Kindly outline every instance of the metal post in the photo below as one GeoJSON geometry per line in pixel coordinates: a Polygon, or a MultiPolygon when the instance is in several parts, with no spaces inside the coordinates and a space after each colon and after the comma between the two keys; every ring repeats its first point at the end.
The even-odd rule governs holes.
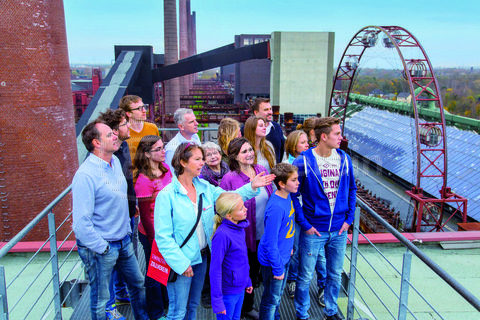
{"type": "Polygon", "coordinates": [[[4,320],[8,320],[8,309],[7,294],[6,281],[5,274],[5,270],[3,265],[0,265],[0,319],[4,320]]]}
{"type": "Polygon", "coordinates": [[[407,312],[409,289],[410,284],[409,284],[411,268],[412,254],[407,247],[407,252],[403,256],[403,260],[401,280],[400,296],[399,305],[398,320],[406,320],[407,312]]]}
{"type": "Polygon", "coordinates": [[[55,316],[55,320],[62,320],[61,305],[59,287],[60,289],[59,276],[58,259],[57,250],[56,231],[55,220],[55,216],[51,211],[48,215],[48,219],[50,240],[50,249],[52,272],[52,283],[54,296],[55,316]]]}
{"type": "Polygon", "coordinates": [[[350,274],[348,285],[348,295],[347,316],[347,320],[350,320],[354,318],[354,303],[355,287],[357,264],[358,246],[359,230],[360,212],[360,208],[356,206],[354,224],[352,238],[350,274]]]}

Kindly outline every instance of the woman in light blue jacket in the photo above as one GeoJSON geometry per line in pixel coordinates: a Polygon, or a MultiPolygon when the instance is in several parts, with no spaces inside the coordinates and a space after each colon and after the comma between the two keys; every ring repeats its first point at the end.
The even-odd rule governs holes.
{"type": "MultiPolygon", "coordinates": [[[[202,289],[206,270],[206,255],[211,245],[211,237],[213,230],[214,203],[218,197],[224,190],[198,178],[204,163],[205,154],[202,148],[192,143],[183,143],[177,147],[172,160],[175,176],[170,184],[163,189],[158,195],[155,204],[154,216],[155,238],[160,252],[174,272],[178,274],[177,281],[168,283],[167,288],[169,299],[169,309],[167,319],[174,320],[194,320],[202,289]],[[201,217],[194,233],[187,243],[181,249],[180,246],[195,225],[200,203],[200,197],[202,198],[201,217]]],[[[275,176],[261,173],[254,178],[251,183],[236,190],[245,201],[255,196],[260,192],[257,188],[269,185],[273,180],[275,176]]]]}

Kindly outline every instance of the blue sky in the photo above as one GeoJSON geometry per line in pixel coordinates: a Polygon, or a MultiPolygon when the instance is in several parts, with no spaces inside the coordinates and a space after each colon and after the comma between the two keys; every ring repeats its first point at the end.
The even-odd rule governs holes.
{"type": "MultiPolygon", "coordinates": [[[[274,31],[335,31],[335,64],[337,64],[346,46],[354,34],[364,27],[370,25],[398,25],[410,31],[419,41],[426,51],[434,67],[461,67],[480,66],[480,24],[478,16],[480,11],[480,2],[461,0],[454,1],[430,0],[379,1],[369,0],[349,1],[301,0],[191,0],[192,11],[196,11],[197,31],[197,52],[201,53],[233,42],[235,34],[269,34],[274,31]]],[[[64,0],[70,63],[111,63],[114,57],[114,45],[153,45],[155,53],[163,53],[163,0],[158,0],[64,0]]]]}

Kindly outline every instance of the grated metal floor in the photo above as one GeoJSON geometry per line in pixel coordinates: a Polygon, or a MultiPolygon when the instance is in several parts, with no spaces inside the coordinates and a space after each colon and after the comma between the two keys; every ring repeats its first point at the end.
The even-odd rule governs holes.
{"type": "MultiPolygon", "coordinates": [[[[71,320],[91,320],[90,309],[90,300],[89,296],[91,287],[87,286],[70,319],[71,320]]],[[[309,311],[311,320],[320,320],[324,318],[323,309],[317,302],[317,297],[316,274],[310,285],[311,307],[309,311]]],[[[293,299],[290,299],[287,294],[283,294],[280,309],[280,315],[282,320],[292,320],[296,319],[293,299]]],[[[215,320],[216,318],[212,310],[203,308],[200,303],[197,314],[197,320],[215,320]]],[[[134,318],[132,310],[130,305],[118,306],[119,312],[126,317],[127,320],[133,320],[134,318]]],[[[258,309],[263,291],[263,286],[261,285],[255,289],[255,301],[254,306],[258,311],[258,309]]],[[[145,259],[143,251],[139,243],[138,253],[138,257],[140,269],[145,273],[145,259]]]]}

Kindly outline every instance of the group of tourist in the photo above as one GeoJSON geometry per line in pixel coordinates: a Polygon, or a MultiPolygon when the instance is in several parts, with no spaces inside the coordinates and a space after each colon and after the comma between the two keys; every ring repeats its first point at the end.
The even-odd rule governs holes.
{"type": "Polygon", "coordinates": [[[282,129],[272,118],[272,108],[268,99],[257,98],[252,105],[253,116],[248,119],[243,127],[234,119],[224,118],[218,127],[218,144],[211,141],[201,144],[198,134],[198,123],[191,109],[178,108],[173,118],[180,131],[167,144],[163,142],[156,127],[146,121],[146,108],[139,96],[123,96],[117,110],[108,110],[82,130],[82,140],[89,153],[73,178],[73,227],[77,240],[78,251],[90,281],[91,319],[125,319],[117,309],[118,304],[131,303],[135,319],[194,319],[200,302],[213,310],[218,319],[280,319],[279,306],[284,289],[295,302],[297,319],[307,319],[310,302],[309,286],[315,269],[317,274],[318,300],[325,309],[326,319],[341,319],[337,304],[348,229],[353,220],[356,192],[352,163],[348,155],[339,148],[342,137],[338,118],[309,118],[285,139],[282,129]],[[137,236],[142,245],[147,262],[156,246],[175,276],[165,286],[140,271],[136,255],[137,236]],[[258,311],[254,307],[254,292],[263,282],[263,293],[258,311]]]}

